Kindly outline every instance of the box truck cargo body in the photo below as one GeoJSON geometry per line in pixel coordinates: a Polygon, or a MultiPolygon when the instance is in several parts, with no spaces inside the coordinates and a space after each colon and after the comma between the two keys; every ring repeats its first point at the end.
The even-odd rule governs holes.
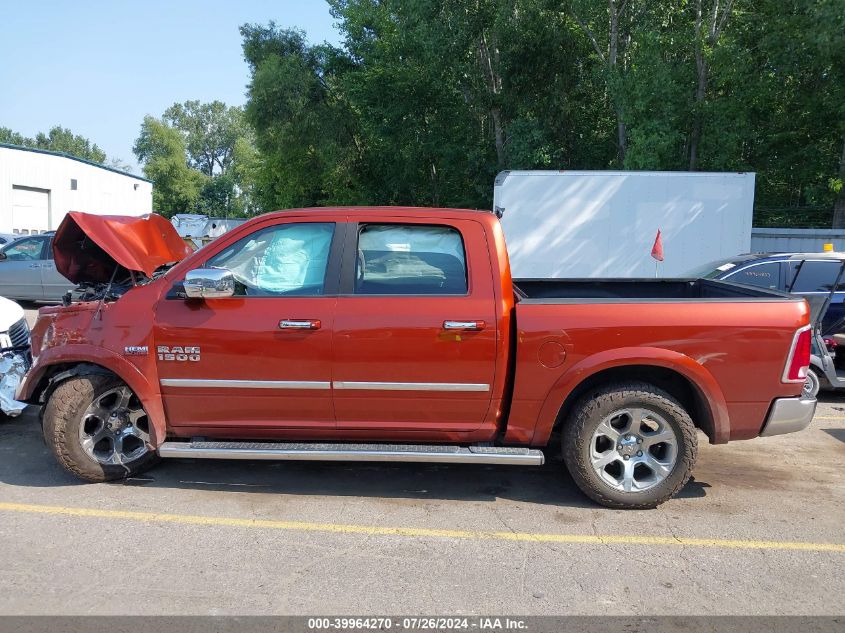
{"type": "Polygon", "coordinates": [[[626,277],[683,276],[687,271],[712,261],[750,251],[755,173],[592,171],[503,171],[496,177],[494,189],[494,210],[500,216],[508,248],[513,276],[517,278],[626,277]],[[650,255],[658,229],[662,237],[664,261],[658,264],[650,255]]]}

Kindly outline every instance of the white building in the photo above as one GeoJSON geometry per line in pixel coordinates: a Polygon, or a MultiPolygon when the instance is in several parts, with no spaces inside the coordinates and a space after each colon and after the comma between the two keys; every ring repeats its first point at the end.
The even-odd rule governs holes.
{"type": "Polygon", "coordinates": [[[152,182],[142,177],[63,153],[4,144],[0,144],[0,233],[33,234],[55,229],[68,211],[80,211],[103,215],[123,215],[140,216],[152,212],[152,182]]]}

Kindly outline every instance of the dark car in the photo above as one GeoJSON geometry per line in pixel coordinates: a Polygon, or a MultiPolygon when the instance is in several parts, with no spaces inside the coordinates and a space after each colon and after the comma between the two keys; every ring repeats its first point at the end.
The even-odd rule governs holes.
{"type": "MultiPolygon", "coordinates": [[[[809,297],[814,295],[825,296],[829,294],[838,276],[844,254],[832,252],[816,253],[769,253],[741,255],[731,258],[712,262],[688,272],[685,276],[690,277],[715,279],[777,290],[809,297]]],[[[845,274],[838,284],[830,306],[822,321],[822,334],[830,334],[845,317],[845,274]]]]}

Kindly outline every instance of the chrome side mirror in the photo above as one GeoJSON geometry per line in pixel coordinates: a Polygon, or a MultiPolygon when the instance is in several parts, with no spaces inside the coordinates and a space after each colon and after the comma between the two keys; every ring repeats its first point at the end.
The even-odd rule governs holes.
{"type": "Polygon", "coordinates": [[[207,269],[195,269],[187,273],[184,282],[184,290],[188,298],[201,298],[205,299],[230,297],[234,295],[235,289],[235,280],[231,271],[220,268],[211,268],[207,269]]]}

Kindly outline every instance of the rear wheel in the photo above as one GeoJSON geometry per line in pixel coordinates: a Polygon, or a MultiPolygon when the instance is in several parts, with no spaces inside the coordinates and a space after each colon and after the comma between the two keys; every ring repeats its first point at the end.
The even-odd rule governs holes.
{"type": "Polygon", "coordinates": [[[807,370],[807,376],[802,389],[802,396],[806,398],[816,398],[821,388],[821,381],[818,375],[814,369],[811,368],[807,370]]]}
{"type": "Polygon", "coordinates": [[[572,477],[585,494],[602,505],[615,508],[653,508],[670,498],[685,485],[689,478],[697,456],[697,439],[695,427],[689,415],[675,398],[648,383],[626,383],[604,387],[590,394],[577,403],[562,432],[562,448],[564,461],[572,477]]]}
{"type": "Polygon", "coordinates": [[[49,398],[44,411],[44,432],[47,443],[62,466],[73,474],[88,481],[99,482],[127,477],[145,471],[159,460],[150,444],[149,419],[140,401],[127,385],[117,377],[97,374],[71,378],[58,385],[49,398]]]}

